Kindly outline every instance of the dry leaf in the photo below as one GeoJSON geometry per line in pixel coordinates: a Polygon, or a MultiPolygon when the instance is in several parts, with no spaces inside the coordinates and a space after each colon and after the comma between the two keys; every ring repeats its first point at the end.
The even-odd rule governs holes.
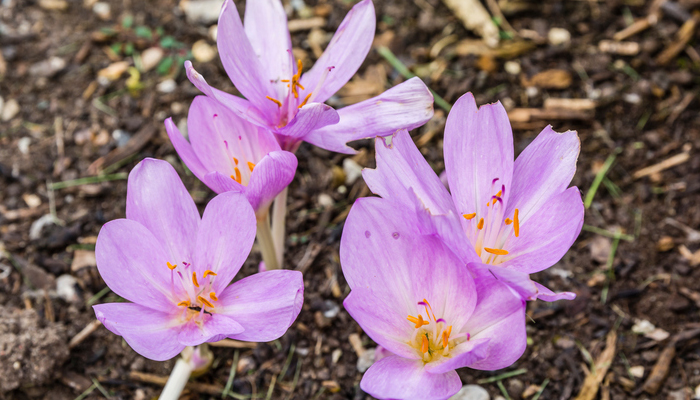
{"type": "Polygon", "coordinates": [[[383,64],[375,64],[367,68],[363,76],[356,76],[349,82],[339,90],[338,94],[342,99],[343,103],[347,105],[353,104],[370,98],[380,94],[385,90],[387,79],[387,71],[383,64]]]}
{"type": "Polygon", "coordinates": [[[611,365],[616,352],[616,343],[617,335],[615,331],[612,331],[608,333],[606,340],[606,348],[598,357],[585,379],[581,390],[575,400],[594,400],[601,384],[607,373],[607,372],[611,365]]]}
{"type": "Polygon", "coordinates": [[[96,266],[96,257],[94,251],[86,250],[75,250],[73,258],[71,265],[71,271],[74,272],[86,267],[96,266]]]}
{"type": "Polygon", "coordinates": [[[499,32],[498,28],[492,19],[490,15],[478,0],[442,0],[462,22],[466,29],[471,30],[479,34],[487,45],[491,47],[496,47],[499,42],[499,32]]]}
{"type": "Polygon", "coordinates": [[[531,87],[531,86],[548,89],[564,89],[569,87],[572,82],[572,76],[567,70],[551,69],[539,73],[528,79],[525,77],[521,78],[522,86],[531,87]]]}

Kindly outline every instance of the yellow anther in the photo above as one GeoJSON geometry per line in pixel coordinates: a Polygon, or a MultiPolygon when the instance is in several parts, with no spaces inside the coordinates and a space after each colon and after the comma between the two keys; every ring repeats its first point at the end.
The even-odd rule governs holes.
{"type": "Polygon", "coordinates": [[[484,247],[484,250],[489,253],[497,255],[505,255],[509,254],[509,252],[505,250],[501,249],[496,249],[488,248],[484,247]]]}
{"type": "Polygon", "coordinates": [[[174,270],[177,266],[178,265],[172,265],[171,263],[167,262],[166,263],[167,265],[170,270],[174,270]]]}
{"type": "Polygon", "coordinates": [[[477,226],[477,229],[481,230],[482,229],[483,229],[484,224],[484,220],[485,219],[481,218],[477,226]]]}
{"type": "Polygon", "coordinates": [[[423,303],[425,303],[426,310],[426,314],[428,314],[428,319],[430,319],[430,314],[428,313],[428,309],[429,310],[433,317],[433,320],[436,321],[438,321],[437,320],[431,306],[429,302],[424,298],[423,301],[423,303]]]}
{"type": "Polygon", "coordinates": [[[276,99],[269,96],[266,96],[267,99],[275,103],[278,107],[282,107],[282,102],[276,99]]]}
{"type": "Polygon", "coordinates": [[[210,270],[206,270],[203,274],[204,279],[205,278],[209,275],[215,276],[218,274],[210,270]]]}
{"type": "Polygon", "coordinates": [[[476,214],[477,213],[472,213],[470,214],[463,214],[463,217],[468,220],[470,220],[474,218],[475,218],[476,214]]]}
{"type": "Polygon", "coordinates": [[[196,276],[196,272],[193,272],[192,274],[192,278],[193,284],[196,286],[194,287],[199,287],[199,284],[196,276]]]}
{"type": "Polygon", "coordinates": [[[218,301],[218,297],[216,296],[215,292],[211,292],[209,295],[210,298],[215,301],[218,301]]]}
{"type": "Polygon", "coordinates": [[[511,219],[507,218],[506,218],[504,222],[505,222],[506,225],[510,225],[513,221],[511,219]]]}
{"type": "Polygon", "coordinates": [[[214,306],[212,303],[202,296],[201,295],[196,298],[201,302],[201,303],[211,308],[215,307],[214,306]]]}
{"type": "Polygon", "coordinates": [[[234,168],[235,176],[233,175],[230,176],[233,180],[240,184],[242,180],[241,177],[241,173],[238,167],[236,167],[234,168]]]}
{"type": "Polygon", "coordinates": [[[415,324],[415,328],[417,329],[425,325],[427,325],[430,323],[427,321],[423,320],[422,315],[418,314],[420,315],[417,318],[409,315],[407,318],[410,322],[415,324]]]}
{"type": "Polygon", "coordinates": [[[516,237],[520,236],[519,235],[519,209],[516,208],[514,214],[514,232],[516,237]]]}
{"type": "Polygon", "coordinates": [[[190,302],[187,300],[183,301],[182,301],[177,304],[177,306],[181,306],[188,307],[190,306],[190,302]]]}
{"type": "Polygon", "coordinates": [[[236,157],[233,157],[233,158],[235,165],[238,165],[239,161],[236,157]]]}
{"type": "Polygon", "coordinates": [[[255,164],[251,162],[247,162],[247,164],[250,170],[250,172],[253,172],[255,165],[255,164]]]}

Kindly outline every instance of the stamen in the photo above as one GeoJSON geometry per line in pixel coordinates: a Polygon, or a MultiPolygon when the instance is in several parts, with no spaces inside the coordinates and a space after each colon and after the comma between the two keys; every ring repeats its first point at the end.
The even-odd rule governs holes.
{"type": "Polygon", "coordinates": [[[429,342],[427,337],[426,336],[422,336],[421,352],[424,353],[428,352],[429,350],[429,342]]]}
{"type": "Polygon", "coordinates": [[[197,299],[202,303],[207,306],[211,308],[214,308],[214,305],[202,296],[198,296],[197,299]]]}
{"type": "Polygon", "coordinates": [[[174,270],[177,266],[178,265],[172,265],[171,263],[167,262],[166,263],[167,265],[170,270],[174,270]]]}
{"type": "Polygon", "coordinates": [[[209,295],[210,298],[215,301],[218,301],[218,297],[216,296],[215,292],[211,292],[209,295]]]}
{"type": "Polygon", "coordinates": [[[233,157],[234,162],[236,166],[238,165],[239,161],[236,157],[233,157]]]}
{"type": "Polygon", "coordinates": [[[447,331],[443,331],[442,335],[442,339],[443,347],[447,347],[449,335],[448,335],[447,331]]]}
{"type": "Polygon", "coordinates": [[[409,315],[407,318],[409,321],[415,324],[415,328],[417,329],[425,325],[427,325],[430,323],[427,321],[423,320],[422,315],[418,314],[420,315],[417,318],[409,315]]]}
{"type": "Polygon", "coordinates": [[[514,232],[516,237],[519,237],[519,209],[516,208],[514,214],[514,232]]]}
{"type": "Polygon", "coordinates": [[[477,213],[472,213],[470,214],[463,214],[463,217],[468,220],[470,220],[474,218],[475,218],[476,214],[477,213]]]}
{"type": "Polygon", "coordinates": [[[232,175],[231,174],[232,179],[233,179],[240,184],[242,180],[241,179],[241,173],[238,167],[234,167],[235,177],[232,175]]]}
{"type": "Polygon", "coordinates": [[[177,304],[177,306],[181,306],[188,307],[190,306],[190,302],[187,300],[183,301],[182,301],[177,304]]]}
{"type": "Polygon", "coordinates": [[[196,275],[196,271],[192,273],[192,280],[195,287],[199,288],[199,284],[196,275]]]}
{"type": "Polygon", "coordinates": [[[247,164],[250,170],[250,172],[253,172],[253,170],[255,166],[255,164],[251,162],[247,162],[247,164]]]}
{"type": "Polygon", "coordinates": [[[477,226],[477,229],[481,230],[482,229],[483,229],[484,224],[484,220],[485,219],[481,218],[477,226]]]}
{"type": "Polygon", "coordinates": [[[206,270],[203,274],[204,279],[205,278],[209,275],[215,276],[218,274],[210,270],[206,270]]]}
{"type": "Polygon", "coordinates": [[[282,78],[281,82],[287,83],[291,81],[287,79],[283,79],[282,78]]]}
{"type": "Polygon", "coordinates": [[[436,320],[435,315],[429,302],[424,298],[422,302],[422,303],[426,303],[424,304],[418,303],[425,306],[426,306],[426,312],[428,315],[429,320],[430,318],[430,314],[428,314],[428,308],[430,309],[430,313],[432,313],[433,319],[434,320],[436,320]]]}
{"type": "Polygon", "coordinates": [[[305,90],[305,87],[299,83],[297,81],[297,86],[303,90],[305,90]]]}
{"type": "Polygon", "coordinates": [[[484,250],[489,253],[497,255],[505,255],[509,254],[509,252],[505,250],[501,249],[496,249],[488,248],[484,247],[484,250]]]}
{"type": "Polygon", "coordinates": [[[301,59],[297,59],[297,66],[298,70],[296,75],[298,76],[296,77],[300,77],[302,73],[303,69],[303,64],[301,59]]]}
{"type": "Polygon", "coordinates": [[[506,225],[510,225],[513,221],[511,219],[507,218],[506,218],[504,222],[505,222],[506,225]]]}
{"type": "MultiPolygon", "coordinates": [[[[312,94],[313,93],[309,93],[305,98],[302,103],[298,106],[299,109],[303,107],[307,102],[311,96],[312,94]]],[[[303,87],[302,88],[303,90],[303,87]]]]}
{"type": "Polygon", "coordinates": [[[269,96],[266,96],[267,99],[275,103],[278,107],[282,107],[282,102],[269,96]]]}

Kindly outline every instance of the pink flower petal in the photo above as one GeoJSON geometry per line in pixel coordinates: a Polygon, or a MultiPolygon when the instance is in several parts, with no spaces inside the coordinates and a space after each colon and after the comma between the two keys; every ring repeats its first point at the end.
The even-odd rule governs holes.
{"type": "Polygon", "coordinates": [[[338,113],[331,107],[325,104],[319,103],[311,103],[302,107],[297,113],[290,123],[282,128],[275,130],[277,134],[299,140],[303,140],[308,133],[326,126],[338,123],[339,119],[338,113]]]}
{"type": "Polygon", "coordinates": [[[360,383],[362,390],[379,399],[424,400],[444,400],[458,392],[462,386],[460,378],[455,371],[438,374],[429,373],[421,360],[410,360],[393,355],[382,359],[371,366],[364,375],[360,383]]]}
{"type": "Polygon", "coordinates": [[[268,154],[258,163],[254,169],[249,183],[245,190],[246,197],[257,213],[266,213],[271,203],[278,194],[292,182],[297,168],[297,159],[292,153],[285,151],[273,151],[268,154]]]}
{"type": "Polygon", "coordinates": [[[342,22],[322,55],[308,72],[302,75],[301,84],[306,89],[299,94],[302,99],[309,93],[315,91],[313,95],[314,101],[324,102],[348,82],[359,68],[370,50],[374,38],[376,22],[374,7],[371,0],[363,0],[354,6],[342,22]],[[326,74],[325,81],[321,81],[326,74]],[[320,88],[316,89],[320,82],[320,88]]]}
{"type": "Polygon", "coordinates": [[[177,265],[183,261],[191,262],[193,256],[195,240],[200,220],[199,213],[192,198],[172,166],[166,161],[147,158],[140,162],[129,174],[126,204],[126,218],[135,221],[146,227],[161,243],[167,255],[167,259],[160,260],[163,266],[167,261],[177,265]]]}
{"type": "Polygon", "coordinates": [[[392,88],[373,98],[339,109],[340,120],[338,124],[328,126],[311,132],[303,140],[325,149],[338,152],[351,154],[356,151],[349,147],[345,144],[351,141],[379,136],[385,136],[393,133],[398,129],[405,129],[410,130],[423,125],[433,116],[433,97],[429,90],[422,81],[416,77],[408,80],[392,88]]]}
{"type": "Polygon", "coordinates": [[[198,179],[202,180],[206,174],[207,170],[197,156],[189,142],[186,140],[172,120],[172,118],[167,118],[165,122],[166,131],[176,151],[181,159],[198,179]]]}
{"type": "Polygon", "coordinates": [[[216,313],[210,314],[203,313],[200,320],[196,322],[193,318],[183,325],[177,337],[179,343],[186,346],[196,346],[206,342],[214,342],[222,339],[227,336],[243,332],[244,328],[235,320],[227,316],[216,313]]]}
{"type": "Polygon", "coordinates": [[[558,293],[554,292],[550,289],[536,282],[535,284],[538,290],[537,299],[540,299],[544,301],[551,302],[561,300],[572,300],[576,298],[576,294],[571,292],[562,292],[558,293]]]}
{"type": "Polygon", "coordinates": [[[245,331],[228,337],[239,340],[261,342],[266,342],[274,340],[282,336],[296,319],[303,303],[303,297],[304,285],[302,275],[299,271],[279,270],[272,270],[252,275],[234,283],[221,293],[218,304],[222,305],[216,311],[234,319],[244,327],[245,331]]]}
{"type": "Polygon", "coordinates": [[[131,303],[110,303],[93,306],[97,319],[101,321],[108,330],[120,336],[138,353],[143,356],[156,361],[162,361],[167,360],[179,354],[186,347],[178,342],[177,338],[180,326],[176,316],[131,303]]]}
{"type": "Polygon", "coordinates": [[[450,350],[449,357],[444,357],[426,364],[425,368],[429,373],[436,374],[447,373],[456,369],[473,365],[489,356],[489,347],[490,338],[471,338],[471,339],[458,345],[450,350]]]}

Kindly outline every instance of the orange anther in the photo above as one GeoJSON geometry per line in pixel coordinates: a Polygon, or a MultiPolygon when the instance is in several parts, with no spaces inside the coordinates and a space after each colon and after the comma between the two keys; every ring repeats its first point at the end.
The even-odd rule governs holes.
{"type": "Polygon", "coordinates": [[[417,318],[409,315],[407,318],[410,322],[415,324],[415,328],[417,329],[425,325],[427,325],[430,323],[427,321],[423,320],[422,315],[418,314],[420,315],[417,318]]]}
{"type": "Polygon", "coordinates": [[[215,301],[218,301],[218,297],[216,296],[215,292],[211,292],[209,295],[210,298],[215,301]]]}
{"type": "Polygon", "coordinates": [[[233,157],[233,158],[235,165],[238,165],[239,161],[236,157],[233,157]]]}
{"type": "Polygon", "coordinates": [[[166,263],[167,265],[170,270],[174,270],[177,266],[178,265],[172,265],[171,263],[167,262],[166,263]]]}
{"type": "Polygon", "coordinates": [[[501,249],[496,249],[488,248],[484,247],[484,250],[489,253],[497,255],[505,255],[509,254],[509,252],[505,250],[501,249]]]}
{"type": "Polygon", "coordinates": [[[296,75],[297,75],[298,79],[301,75],[303,70],[303,64],[301,59],[297,59],[297,66],[298,70],[296,75]]]}
{"type": "Polygon", "coordinates": [[[481,230],[482,229],[483,229],[484,224],[484,220],[485,219],[481,218],[477,226],[477,229],[481,230]]]}
{"type": "Polygon", "coordinates": [[[253,170],[255,166],[255,164],[251,162],[247,162],[247,164],[251,172],[253,172],[253,170]]]}
{"type": "Polygon", "coordinates": [[[193,284],[196,286],[194,287],[199,287],[199,284],[196,276],[196,272],[193,272],[192,274],[192,278],[193,284]]]}
{"type": "Polygon", "coordinates": [[[188,300],[184,300],[186,301],[182,301],[177,304],[177,306],[180,306],[189,307],[190,303],[188,300]]]}
{"type": "MultiPolygon", "coordinates": [[[[306,104],[310,97],[312,93],[309,93],[305,98],[302,103],[298,106],[299,109],[303,107],[305,104],[306,106],[306,104]]],[[[302,88],[303,90],[303,87],[302,88]]]]}
{"type": "Polygon", "coordinates": [[[291,81],[287,79],[283,79],[282,78],[281,82],[287,83],[291,81]]]}
{"type": "Polygon", "coordinates": [[[426,336],[422,336],[421,352],[424,353],[428,352],[429,350],[429,342],[427,337],[426,336]]]}
{"type": "Polygon", "coordinates": [[[448,336],[446,331],[443,331],[442,336],[443,347],[447,347],[448,341],[448,336]]]}
{"type": "Polygon", "coordinates": [[[514,232],[516,237],[520,236],[519,235],[519,209],[516,208],[514,214],[514,232]]]}
{"type": "Polygon", "coordinates": [[[203,304],[211,308],[212,308],[215,306],[205,298],[202,296],[198,296],[197,299],[203,304]]]}
{"type": "Polygon", "coordinates": [[[209,275],[215,276],[218,274],[210,270],[206,270],[203,274],[204,279],[205,278],[209,275]]]}
{"type": "Polygon", "coordinates": [[[496,195],[496,197],[501,197],[502,195],[502,191],[499,191],[496,195]]]}
{"type": "Polygon", "coordinates": [[[428,314],[428,315],[429,320],[430,318],[430,314],[427,313],[429,308],[431,314],[432,314],[434,322],[438,320],[435,317],[435,315],[429,302],[424,298],[423,301],[426,305],[426,314],[428,314]]]}
{"type": "Polygon", "coordinates": [[[241,182],[241,173],[237,166],[234,170],[235,172],[235,177],[232,175],[231,174],[232,179],[233,179],[240,184],[241,182]]]}
{"type": "Polygon", "coordinates": [[[510,225],[513,221],[511,219],[507,218],[506,218],[504,222],[505,222],[506,225],[510,225]]]}
{"type": "Polygon", "coordinates": [[[463,217],[468,220],[469,220],[473,219],[476,215],[476,213],[473,213],[469,214],[463,214],[463,217]]]}
{"type": "Polygon", "coordinates": [[[269,96],[266,96],[267,99],[275,103],[278,107],[282,107],[282,102],[269,96]]]}

